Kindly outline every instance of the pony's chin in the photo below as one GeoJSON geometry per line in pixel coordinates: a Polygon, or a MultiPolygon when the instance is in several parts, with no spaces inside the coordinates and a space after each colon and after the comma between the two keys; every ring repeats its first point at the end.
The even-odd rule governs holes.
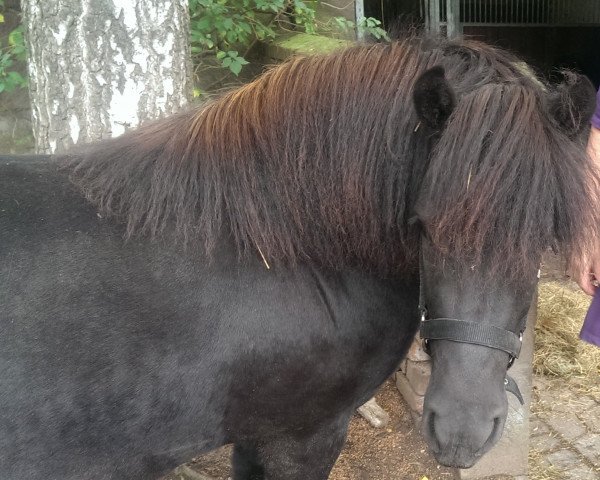
{"type": "Polygon", "coordinates": [[[466,452],[455,452],[434,452],[434,456],[440,464],[447,467],[463,469],[469,469],[475,465],[482,456],[479,454],[470,454],[466,452]]]}

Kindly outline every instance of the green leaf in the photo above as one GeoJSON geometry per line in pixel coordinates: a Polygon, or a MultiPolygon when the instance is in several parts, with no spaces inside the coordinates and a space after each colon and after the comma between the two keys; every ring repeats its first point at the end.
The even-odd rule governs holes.
{"type": "Polygon", "coordinates": [[[238,33],[235,31],[231,30],[226,33],[226,38],[228,42],[233,43],[237,41],[238,41],[238,33]]]}
{"type": "Polygon", "coordinates": [[[230,68],[231,72],[235,74],[236,76],[240,73],[242,68],[242,64],[240,62],[236,61],[234,62],[232,62],[229,68],[230,68]]]}
{"type": "Polygon", "coordinates": [[[10,32],[8,38],[9,45],[14,46],[20,45],[24,45],[23,27],[19,25],[19,27],[10,32]]]}
{"type": "Polygon", "coordinates": [[[27,83],[25,78],[18,72],[14,71],[10,71],[7,75],[10,81],[15,83],[15,85],[22,85],[27,83]]]}
{"type": "Polygon", "coordinates": [[[200,18],[200,19],[193,22],[191,26],[192,27],[192,31],[201,31],[210,30],[211,26],[210,17],[206,16],[207,17],[200,18]]]}

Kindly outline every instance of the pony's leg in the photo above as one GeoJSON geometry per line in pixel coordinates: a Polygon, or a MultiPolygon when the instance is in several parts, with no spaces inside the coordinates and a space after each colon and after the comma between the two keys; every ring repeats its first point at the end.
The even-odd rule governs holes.
{"type": "Polygon", "coordinates": [[[245,445],[235,444],[232,457],[233,475],[233,480],[264,480],[264,469],[260,463],[256,449],[245,445]]]}
{"type": "Polygon", "coordinates": [[[293,436],[282,438],[262,445],[258,451],[264,468],[264,480],[326,480],[344,444],[347,432],[349,416],[342,422],[337,422],[310,435],[304,436],[293,436]]]}

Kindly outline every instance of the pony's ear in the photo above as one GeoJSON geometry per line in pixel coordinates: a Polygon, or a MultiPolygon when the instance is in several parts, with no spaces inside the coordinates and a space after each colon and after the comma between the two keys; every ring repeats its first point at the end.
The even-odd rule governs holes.
{"type": "Polygon", "coordinates": [[[440,130],[444,125],[451,113],[455,105],[455,96],[453,91],[446,79],[444,69],[440,66],[436,66],[423,73],[415,82],[413,93],[413,99],[416,111],[418,116],[421,121],[434,130],[440,130]]]}
{"type": "Polygon", "coordinates": [[[596,92],[591,82],[586,76],[577,74],[570,71],[566,70],[561,72],[564,77],[563,83],[559,84],[550,95],[549,102],[549,108],[551,116],[562,131],[571,138],[575,138],[585,130],[589,129],[589,122],[596,108],[596,92]]]}

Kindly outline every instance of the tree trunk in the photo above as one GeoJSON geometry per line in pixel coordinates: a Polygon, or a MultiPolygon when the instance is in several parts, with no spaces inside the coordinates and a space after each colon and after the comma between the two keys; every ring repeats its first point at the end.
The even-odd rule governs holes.
{"type": "Polygon", "coordinates": [[[149,119],[158,118],[178,110],[185,104],[189,95],[191,73],[188,40],[189,17],[186,0],[141,0],[22,0],[23,18],[29,52],[30,91],[33,110],[33,128],[37,152],[42,153],[63,152],[71,145],[119,135],[149,119]]]}

